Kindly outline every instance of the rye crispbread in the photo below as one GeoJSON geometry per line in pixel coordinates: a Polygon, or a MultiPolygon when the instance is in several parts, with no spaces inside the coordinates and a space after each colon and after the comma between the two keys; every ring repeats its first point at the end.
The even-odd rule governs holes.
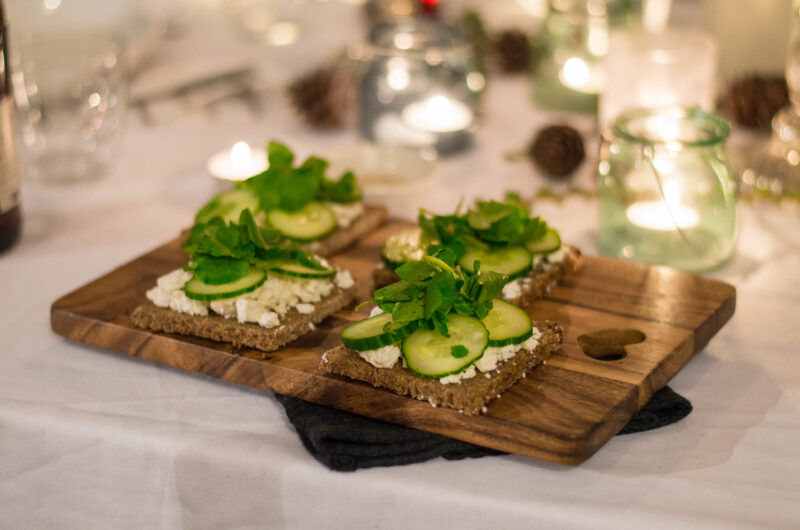
{"type": "Polygon", "coordinates": [[[233,344],[235,347],[246,346],[268,352],[275,350],[313,329],[313,325],[318,323],[335,312],[348,306],[356,296],[356,286],[347,289],[335,288],[329,296],[314,304],[314,311],[309,314],[303,314],[292,309],[282,318],[279,327],[267,329],[254,323],[240,323],[235,319],[229,319],[215,314],[207,316],[194,316],[158,307],[151,303],[144,304],[136,308],[131,316],[133,323],[139,327],[156,331],[196,336],[233,344]]]}
{"type": "MultiPolygon", "coordinates": [[[[581,261],[581,251],[576,247],[569,245],[563,245],[567,252],[563,260],[556,263],[540,263],[521,279],[521,293],[519,297],[510,298],[500,297],[514,304],[525,306],[546,295],[548,291],[565,277],[579,268],[581,261]]],[[[399,276],[382,262],[372,271],[372,277],[375,289],[383,287],[396,282],[400,280],[399,276]]]]}
{"type": "Polygon", "coordinates": [[[559,347],[563,339],[563,332],[555,322],[541,321],[532,323],[541,333],[538,346],[531,352],[522,349],[512,358],[500,364],[496,370],[488,372],[489,377],[480,371],[473,377],[454,384],[441,384],[439,380],[419,376],[402,367],[400,361],[389,369],[375,367],[362,359],[356,351],[340,346],[325,353],[320,363],[320,369],[325,372],[363,381],[377,387],[385,388],[399,394],[428,402],[435,406],[444,406],[460,410],[467,414],[473,415],[485,412],[484,408],[489,401],[496,398],[522,378],[530,370],[536,366],[544,363],[547,357],[559,347]]]}
{"type": "Polygon", "coordinates": [[[323,256],[330,256],[339,252],[350,246],[384,224],[388,215],[387,210],[384,206],[365,205],[364,211],[352,224],[345,228],[339,228],[324,239],[307,244],[302,247],[303,249],[317,254],[323,256]]]}

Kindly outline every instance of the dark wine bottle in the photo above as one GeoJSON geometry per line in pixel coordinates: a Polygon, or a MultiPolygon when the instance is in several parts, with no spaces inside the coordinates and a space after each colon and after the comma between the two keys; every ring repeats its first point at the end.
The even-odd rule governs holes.
{"type": "Polygon", "coordinates": [[[0,0],[0,58],[0,253],[11,246],[18,240],[21,230],[20,183],[19,169],[15,144],[14,105],[9,67],[10,59],[8,52],[8,35],[6,13],[2,0],[0,0]]]}

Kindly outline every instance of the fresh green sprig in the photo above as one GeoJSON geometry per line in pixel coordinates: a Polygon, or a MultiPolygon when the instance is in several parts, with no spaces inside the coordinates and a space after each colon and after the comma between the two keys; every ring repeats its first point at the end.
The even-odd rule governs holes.
{"type": "Polygon", "coordinates": [[[209,222],[194,224],[189,237],[183,244],[184,251],[189,255],[190,261],[186,269],[191,270],[200,281],[213,285],[225,284],[239,279],[245,276],[252,265],[268,270],[288,262],[296,262],[313,269],[322,270],[326,268],[311,254],[281,241],[279,231],[269,228],[260,228],[256,223],[250,210],[244,209],[241,214],[238,223],[225,223],[221,217],[214,217],[209,222]]]}
{"type": "Polygon", "coordinates": [[[318,157],[312,156],[308,158],[298,167],[293,166],[295,158],[291,150],[283,144],[274,141],[269,143],[268,150],[269,167],[264,171],[238,184],[239,187],[250,189],[258,199],[261,210],[268,211],[276,209],[287,211],[297,211],[313,200],[329,201],[340,203],[352,203],[361,199],[361,191],[352,172],[346,172],[337,180],[330,180],[324,175],[328,167],[328,162],[318,157]]]}
{"type": "Polygon", "coordinates": [[[386,332],[396,330],[411,322],[418,322],[418,328],[436,331],[442,335],[449,336],[446,322],[448,313],[454,311],[462,315],[484,318],[492,306],[492,301],[501,291],[507,280],[507,276],[491,272],[480,272],[478,263],[475,274],[467,273],[455,265],[456,255],[449,249],[443,248],[438,250],[434,256],[425,256],[424,260],[408,262],[399,267],[396,272],[402,280],[376,291],[370,303],[374,303],[384,311],[392,314],[392,320],[385,328],[386,332]]]}
{"type": "Polygon", "coordinates": [[[534,241],[544,236],[547,230],[547,224],[539,217],[531,217],[527,209],[517,200],[512,197],[505,202],[491,201],[480,201],[466,213],[460,214],[458,209],[452,215],[435,215],[423,210],[419,211],[418,222],[426,237],[439,243],[430,246],[427,251],[431,255],[442,248],[452,251],[459,260],[469,246],[475,246],[492,249],[534,241]]]}

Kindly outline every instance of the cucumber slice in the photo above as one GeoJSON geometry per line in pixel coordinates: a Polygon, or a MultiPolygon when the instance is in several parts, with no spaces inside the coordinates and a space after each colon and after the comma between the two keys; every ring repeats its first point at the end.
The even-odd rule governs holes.
{"type": "Polygon", "coordinates": [[[329,278],[335,276],[337,271],[332,267],[327,267],[323,269],[316,269],[305,266],[298,263],[285,263],[272,268],[273,272],[292,277],[311,279],[320,279],[329,278]]]}
{"type": "Polygon", "coordinates": [[[403,340],[401,351],[409,370],[424,377],[439,378],[460,372],[482,356],[488,342],[488,332],[485,326],[475,318],[450,313],[447,318],[447,324],[450,337],[445,337],[435,331],[418,329],[403,340]],[[452,351],[455,346],[463,346],[467,351],[466,355],[459,357],[453,356],[452,351]]]}
{"type": "Polygon", "coordinates": [[[532,323],[528,314],[520,308],[510,303],[496,299],[492,301],[492,308],[482,320],[488,331],[489,335],[488,345],[492,347],[499,347],[519,344],[532,337],[532,323]]]}
{"type": "Polygon", "coordinates": [[[344,329],[341,334],[342,341],[346,347],[360,351],[373,350],[399,342],[417,329],[417,322],[410,322],[405,326],[391,332],[384,331],[385,326],[392,321],[392,313],[382,313],[358,322],[344,329]]]}
{"type": "Polygon", "coordinates": [[[521,246],[511,246],[499,249],[486,250],[476,247],[468,248],[459,263],[462,268],[469,272],[474,272],[474,260],[480,261],[480,271],[491,271],[508,275],[509,281],[526,274],[531,270],[532,264],[532,255],[527,249],[521,246]]]}
{"type": "Polygon", "coordinates": [[[337,228],[337,218],[331,209],[319,202],[310,202],[300,210],[292,212],[288,212],[281,210],[272,210],[267,213],[267,220],[270,225],[277,229],[287,238],[299,241],[314,241],[324,238],[337,228]]]}
{"type": "Polygon", "coordinates": [[[252,291],[262,285],[266,279],[266,272],[257,268],[251,268],[245,276],[235,281],[224,284],[214,285],[204,283],[194,276],[185,284],[184,289],[185,293],[188,298],[196,300],[209,301],[235,297],[252,291]]]}
{"type": "Polygon", "coordinates": [[[198,212],[195,218],[195,223],[205,223],[210,221],[213,217],[220,216],[226,223],[233,222],[238,222],[240,215],[243,210],[248,209],[254,214],[259,210],[259,202],[257,197],[248,189],[235,189],[217,195],[198,212]]]}
{"type": "Polygon", "coordinates": [[[527,249],[531,251],[534,254],[548,254],[556,251],[560,249],[562,244],[559,233],[553,229],[548,227],[547,231],[543,237],[534,241],[528,241],[526,244],[527,249]]]}
{"type": "Polygon", "coordinates": [[[420,227],[416,227],[396,232],[389,236],[383,246],[382,251],[382,259],[390,268],[395,269],[406,262],[422,259],[428,246],[435,242],[426,237],[420,227]]]}

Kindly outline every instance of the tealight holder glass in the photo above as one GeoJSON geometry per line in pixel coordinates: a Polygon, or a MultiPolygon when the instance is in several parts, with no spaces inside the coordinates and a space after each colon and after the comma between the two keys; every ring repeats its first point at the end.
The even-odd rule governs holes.
{"type": "Polygon", "coordinates": [[[721,117],[696,108],[673,107],[662,109],[639,109],[623,113],[609,129],[604,130],[598,174],[598,192],[599,212],[598,245],[601,253],[611,257],[654,265],[664,265],[685,271],[698,272],[711,269],[723,263],[733,253],[737,232],[736,202],[738,189],[738,177],[730,161],[726,148],[730,127],[721,117]]]}
{"type": "Polygon", "coordinates": [[[534,100],[541,108],[592,113],[597,110],[598,94],[602,91],[606,81],[604,62],[609,46],[609,28],[630,26],[634,11],[634,3],[630,0],[548,0],[548,13],[543,24],[535,53],[538,58],[534,74],[534,100]]]}
{"type": "Polygon", "coordinates": [[[435,19],[423,17],[402,19],[378,26],[373,30],[361,80],[360,101],[360,126],[362,137],[376,143],[421,148],[433,148],[439,154],[450,154],[468,147],[477,124],[477,108],[479,97],[485,85],[485,79],[475,66],[470,48],[455,30],[435,19]]]}

